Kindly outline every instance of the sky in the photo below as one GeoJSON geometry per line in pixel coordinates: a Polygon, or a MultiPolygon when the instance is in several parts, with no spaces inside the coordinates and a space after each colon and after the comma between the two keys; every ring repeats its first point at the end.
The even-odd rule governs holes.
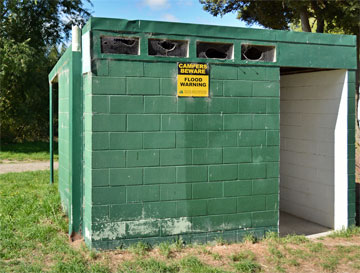
{"type": "MultiPolygon", "coordinates": [[[[86,4],[86,7],[92,12],[92,16],[99,17],[117,18],[133,20],[137,19],[189,23],[206,24],[241,27],[248,27],[245,23],[237,19],[236,18],[236,13],[231,13],[221,17],[215,17],[203,10],[203,7],[198,0],[91,0],[93,6],[86,4]]],[[[261,28],[258,26],[251,26],[257,28],[261,28]]]]}

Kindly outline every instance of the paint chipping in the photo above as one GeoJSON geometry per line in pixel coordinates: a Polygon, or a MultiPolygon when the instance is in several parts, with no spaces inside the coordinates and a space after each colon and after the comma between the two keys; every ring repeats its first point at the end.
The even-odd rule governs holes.
{"type": "Polygon", "coordinates": [[[139,220],[141,221],[128,222],[127,225],[127,229],[128,235],[132,236],[136,236],[157,235],[159,232],[159,226],[158,222],[151,220],[139,220]]]}
{"type": "Polygon", "coordinates": [[[86,226],[85,228],[85,238],[88,238],[86,239],[91,240],[91,235],[89,230],[86,226]]]}
{"type": "Polygon", "coordinates": [[[116,222],[114,223],[106,223],[102,224],[100,230],[92,233],[93,237],[92,235],[93,240],[99,240],[106,239],[113,240],[119,238],[124,237],[126,233],[125,230],[125,223],[120,222],[116,222]]]}
{"type": "Polygon", "coordinates": [[[183,218],[175,219],[170,219],[163,223],[162,230],[162,232],[170,235],[174,235],[184,233],[191,232],[192,226],[192,225],[188,218],[182,217],[183,218]]]}

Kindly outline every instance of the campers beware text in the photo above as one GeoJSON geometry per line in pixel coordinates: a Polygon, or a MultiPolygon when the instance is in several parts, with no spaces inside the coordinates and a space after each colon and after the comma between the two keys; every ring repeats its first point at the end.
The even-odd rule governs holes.
{"type": "Polygon", "coordinates": [[[202,63],[177,63],[178,67],[177,84],[177,95],[180,97],[209,97],[209,71],[210,69],[208,64],[202,63]]]}

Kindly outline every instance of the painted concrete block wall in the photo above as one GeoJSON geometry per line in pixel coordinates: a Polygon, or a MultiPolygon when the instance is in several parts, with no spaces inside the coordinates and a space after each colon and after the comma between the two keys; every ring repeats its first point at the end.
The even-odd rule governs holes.
{"type": "Polygon", "coordinates": [[[334,218],[335,206],[339,209],[343,203],[342,213],[345,218],[341,221],[347,223],[347,168],[346,164],[347,158],[347,82],[345,70],[295,74],[281,77],[281,113],[281,137],[280,192],[280,209],[287,212],[331,228],[335,227],[334,218]],[[345,97],[341,103],[341,97],[343,93],[345,97]],[[342,196],[339,195],[341,190],[345,191],[342,196]],[[341,188],[336,186],[341,182],[341,188]],[[344,81],[346,88],[344,92],[344,81]]]}
{"type": "Polygon", "coordinates": [[[85,230],[85,238],[95,248],[111,248],[141,239],[157,242],[181,235],[187,241],[199,241],[204,242],[220,237],[234,241],[241,239],[244,234],[251,231],[260,237],[267,230],[277,230],[278,218],[279,140],[279,68],[261,67],[248,67],[211,64],[210,98],[176,98],[176,63],[103,60],[97,60],[91,77],[84,77],[85,90],[85,163],[84,186],[86,222],[92,225],[85,230]],[[91,84],[91,95],[88,88],[91,84]]]}
{"type": "Polygon", "coordinates": [[[356,214],[355,203],[355,142],[355,125],[356,121],[355,114],[355,97],[356,83],[355,85],[356,72],[353,70],[349,70],[348,73],[348,131],[347,129],[348,137],[348,161],[347,159],[348,167],[348,225],[355,225],[355,218],[356,214]]]}
{"type": "Polygon", "coordinates": [[[83,235],[85,240],[87,244],[91,245],[91,241],[88,239],[91,233],[92,213],[92,179],[93,175],[92,166],[92,94],[91,96],[92,88],[92,77],[90,73],[83,75],[82,83],[83,95],[83,109],[84,113],[83,124],[83,138],[84,142],[83,153],[83,179],[82,183],[83,201],[83,214],[82,225],[83,235]]]}
{"type": "Polygon", "coordinates": [[[59,118],[58,125],[58,131],[59,167],[59,190],[61,197],[62,205],[66,213],[68,214],[69,199],[70,193],[69,194],[70,184],[70,176],[69,153],[70,149],[69,142],[70,133],[69,129],[70,125],[69,114],[70,107],[69,102],[70,98],[69,97],[70,91],[69,78],[70,74],[68,69],[64,69],[58,76],[58,86],[59,94],[58,107],[59,111],[58,118],[59,118]]]}

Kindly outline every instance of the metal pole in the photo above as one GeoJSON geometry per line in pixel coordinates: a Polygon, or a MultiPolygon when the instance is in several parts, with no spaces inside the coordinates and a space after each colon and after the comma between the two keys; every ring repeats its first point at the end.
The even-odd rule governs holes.
{"type": "Polygon", "coordinates": [[[53,112],[52,89],[52,84],[50,81],[49,86],[49,131],[50,137],[49,135],[50,155],[50,184],[52,184],[54,183],[53,164],[53,112]]]}

